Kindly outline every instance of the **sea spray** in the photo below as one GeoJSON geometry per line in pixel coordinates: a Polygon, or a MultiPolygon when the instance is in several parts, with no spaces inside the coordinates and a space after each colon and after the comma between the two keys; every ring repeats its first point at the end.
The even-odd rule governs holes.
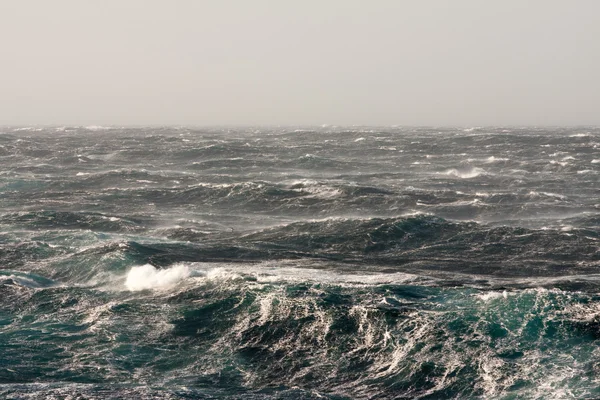
{"type": "Polygon", "coordinates": [[[149,264],[141,266],[134,267],[128,272],[125,284],[127,288],[132,291],[136,291],[148,289],[163,288],[172,286],[189,277],[191,273],[189,268],[185,265],[176,265],[167,269],[159,270],[155,267],[149,264]]]}

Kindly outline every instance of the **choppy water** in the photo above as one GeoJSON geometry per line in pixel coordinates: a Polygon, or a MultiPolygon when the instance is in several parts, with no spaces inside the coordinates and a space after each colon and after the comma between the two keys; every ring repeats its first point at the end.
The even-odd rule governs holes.
{"type": "Polygon", "coordinates": [[[472,129],[378,128],[261,129],[113,128],[0,128],[0,398],[273,399],[429,399],[452,398],[528,399],[600,397],[600,128],[476,128],[472,129]]]}

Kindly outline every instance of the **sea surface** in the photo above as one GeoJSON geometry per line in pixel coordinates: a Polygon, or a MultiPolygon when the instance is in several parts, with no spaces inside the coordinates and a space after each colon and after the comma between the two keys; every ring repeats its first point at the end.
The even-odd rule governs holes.
{"type": "Polygon", "coordinates": [[[600,128],[385,128],[324,126],[316,128],[56,127],[0,128],[0,399],[591,399],[600,397],[600,128]]]}

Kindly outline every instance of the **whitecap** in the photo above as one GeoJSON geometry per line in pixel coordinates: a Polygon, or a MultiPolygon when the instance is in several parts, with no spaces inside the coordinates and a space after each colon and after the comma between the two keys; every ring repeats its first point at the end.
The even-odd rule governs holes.
{"type": "Polygon", "coordinates": [[[499,292],[497,291],[491,291],[489,292],[483,293],[475,295],[477,298],[485,302],[496,299],[504,298],[505,300],[508,296],[508,292],[506,291],[499,292]]]}
{"type": "Polygon", "coordinates": [[[337,188],[320,183],[318,181],[310,179],[301,179],[299,180],[294,180],[289,183],[292,188],[291,190],[302,193],[306,193],[312,197],[324,199],[328,199],[337,197],[343,195],[343,191],[337,188]]]}
{"type": "Polygon", "coordinates": [[[556,164],[564,167],[565,166],[569,165],[569,163],[567,162],[560,162],[553,160],[552,161],[551,159],[550,164],[556,164]]]}
{"type": "Polygon", "coordinates": [[[84,128],[87,130],[94,131],[109,130],[113,128],[109,127],[96,125],[91,125],[84,128]]]}
{"type": "Polygon", "coordinates": [[[191,270],[185,265],[179,264],[167,269],[163,269],[159,270],[150,264],[144,264],[146,265],[134,267],[129,271],[124,285],[131,291],[138,291],[143,290],[169,287],[191,276],[191,270]]]}
{"type": "Polygon", "coordinates": [[[488,163],[491,163],[503,161],[508,161],[509,159],[510,158],[500,157],[491,156],[484,160],[488,163]]]}
{"type": "Polygon", "coordinates": [[[564,200],[568,198],[564,195],[559,194],[550,192],[546,192],[530,191],[527,196],[534,197],[545,196],[555,198],[562,200],[564,200]]]}
{"type": "Polygon", "coordinates": [[[468,179],[472,178],[477,177],[485,173],[485,172],[486,171],[481,168],[476,167],[472,168],[458,169],[454,168],[446,171],[445,174],[447,175],[456,177],[464,179],[468,179]]]}
{"type": "Polygon", "coordinates": [[[569,137],[587,137],[591,135],[588,133],[579,133],[575,134],[569,135],[569,137]]]}

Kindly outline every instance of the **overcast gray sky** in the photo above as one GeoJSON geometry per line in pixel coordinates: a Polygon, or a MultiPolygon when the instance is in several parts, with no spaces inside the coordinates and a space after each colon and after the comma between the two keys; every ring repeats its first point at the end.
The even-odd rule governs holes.
{"type": "Polygon", "coordinates": [[[600,0],[410,0],[271,0],[0,0],[0,124],[95,124],[292,125],[302,124],[415,125],[567,125],[600,124],[600,0]]]}

